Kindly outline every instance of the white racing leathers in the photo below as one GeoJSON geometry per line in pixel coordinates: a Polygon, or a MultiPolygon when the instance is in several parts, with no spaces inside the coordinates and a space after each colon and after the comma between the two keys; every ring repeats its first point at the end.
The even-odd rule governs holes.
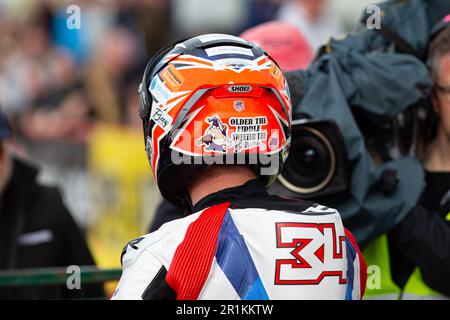
{"type": "Polygon", "coordinates": [[[166,223],[157,231],[132,241],[125,248],[122,258],[123,274],[112,299],[225,299],[250,299],[254,300],[279,299],[361,299],[364,292],[366,277],[366,266],[352,235],[344,228],[340,216],[336,210],[305,201],[291,200],[266,195],[257,197],[230,201],[212,205],[184,218],[166,223]]]}

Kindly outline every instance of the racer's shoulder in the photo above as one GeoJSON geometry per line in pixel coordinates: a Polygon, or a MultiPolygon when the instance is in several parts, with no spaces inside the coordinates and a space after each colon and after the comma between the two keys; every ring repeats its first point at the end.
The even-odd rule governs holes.
{"type": "Polygon", "coordinates": [[[194,214],[182,218],[170,221],[162,225],[158,230],[131,240],[123,248],[121,255],[121,262],[123,269],[130,265],[134,264],[144,251],[147,251],[153,253],[155,248],[161,245],[161,242],[176,238],[185,233],[186,230],[190,223],[198,217],[198,214],[194,214]]]}
{"type": "Polygon", "coordinates": [[[277,211],[282,211],[292,213],[308,215],[323,215],[338,214],[337,210],[308,200],[296,199],[284,197],[280,197],[275,195],[269,195],[264,197],[256,198],[241,199],[237,201],[233,201],[231,205],[232,209],[249,209],[249,208],[270,210],[277,211]]]}

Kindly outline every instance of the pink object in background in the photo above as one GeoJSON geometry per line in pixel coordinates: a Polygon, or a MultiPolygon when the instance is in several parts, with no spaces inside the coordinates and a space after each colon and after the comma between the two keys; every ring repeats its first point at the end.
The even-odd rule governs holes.
{"type": "Polygon", "coordinates": [[[314,56],[312,48],[306,39],[295,25],[289,23],[274,21],[258,25],[247,30],[240,35],[242,38],[255,43],[268,52],[277,62],[284,71],[288,71],[300,69],[306,69],[314,56]]]}

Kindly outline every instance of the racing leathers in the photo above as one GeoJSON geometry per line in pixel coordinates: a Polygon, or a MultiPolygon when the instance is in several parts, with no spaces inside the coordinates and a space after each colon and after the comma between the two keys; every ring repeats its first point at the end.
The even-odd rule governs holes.
{"type": "Polygon", "coordinates": [[[201,299],[250,299],[254,300],[279,299],[359,299],[364,295],[366,277],[366,266],[352,235],[343,227],[341,219],[336,210],[306,201],[292,200],[269,195],[261,181],[254,179],[241,186],[223,190],[205,197],[192,208],[193,214],[164,224],[157,231],[129,242],[122,253],[123,274],[112,299],[178,299],[182,300],[201,299]]]}

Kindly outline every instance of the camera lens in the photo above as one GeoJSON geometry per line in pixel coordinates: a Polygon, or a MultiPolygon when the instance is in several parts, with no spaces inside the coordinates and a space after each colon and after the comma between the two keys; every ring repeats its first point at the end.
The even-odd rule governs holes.
{"type": "Polygon", "coordinates": [[[314,147],[310,145],[306,144],[303,144],[298,147],[297,155],[295,155],[299,158],[297,159],[300,165],[305,167],[309,167],[314,166],[317,162],[319,156],[318,154],[318,150],[314,147]]]}
{"type": "Polygon", "coordinates": [[[280,182],[288,189],[297,193],[308,194],[319,191],[325,187],[334,175],[335,167],[335,155],[332,146],[326,137],[318,130],[305,126],[297,131],[293,138],[289,155],[284,167],[283,171],[279,178],[280,182]]]}

